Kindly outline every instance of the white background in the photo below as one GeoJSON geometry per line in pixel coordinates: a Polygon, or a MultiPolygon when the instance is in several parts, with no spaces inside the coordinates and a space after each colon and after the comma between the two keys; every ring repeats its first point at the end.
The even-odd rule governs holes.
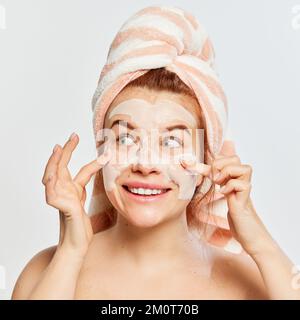
{"type": "Polygon", "coordinates": [[[90,102],[111,41],[125,20],[135,12],[146,6],[161,4],[178,6],[194,14],[208,30],[216,51],[216,64],[229,101],[230,121],[238,152],[242,162],[253,166],[253,183],[252,196],[255,207],[273,236],[296,264],[300,264],[299,236],[300,216],[299,204],[300,176],[299,126],[300,116],[300,7],[300,0],[256,1],[218,0],[168,1],[153,2],[149,1],[45,0],[0,0],[0,5],[5,13],[5,23],[0,23],[0,126],[1,147],[0,186],[1,207],[0,216],[0,299],[9,299],[17,277],[25,265],[38,251],[55,244],[58,238],[58,216],[56,210],[45,203],[43,186],[41,180],[45,165],[55,143],[63,144],[74,130],[80,135],[80,143],[72,159],[70,167],[73,174],[96,156],[92,130],[92,115],[90,102]]]}

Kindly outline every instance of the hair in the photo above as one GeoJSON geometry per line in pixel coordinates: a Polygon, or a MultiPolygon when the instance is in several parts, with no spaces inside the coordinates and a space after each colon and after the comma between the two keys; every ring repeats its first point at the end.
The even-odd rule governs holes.
{"type": "MultiPolygon", "coordinates": [[[[206,125],[201,108],[193,90],[186,85],[179,77],[176,73],[170,71],[162,67],[163,68],[152,69],[141,76],[128,83],[123,89],[127,88],[140,87],[149,89],[162,91],[163,90],[186,95],[196,100],[198,108],[195,108],[194,112],[199,118],[201,126],[204,128],[204,163],[206,163],[209,156],[212,160],[215,156],[209,152],[206,125]]],[[[187,220],[188,228],[196,229],[199,233],[200,229],[205,232],[207,225],[200,221],[199,216],[200,204],[203,198],[207,196],[209,206],[212,202],[210,201],[215,193],[215,185],[213,182],[208,190],[204,195],[199,191],[203,183],[204,179],[203,179],[202,183],[196,188],[192,198],[186,209],[187,220]],[[202,228],[205,227],[205,230],[202,228]]],[[[208,206],[208,212],[210,209],[208,206]]]]}

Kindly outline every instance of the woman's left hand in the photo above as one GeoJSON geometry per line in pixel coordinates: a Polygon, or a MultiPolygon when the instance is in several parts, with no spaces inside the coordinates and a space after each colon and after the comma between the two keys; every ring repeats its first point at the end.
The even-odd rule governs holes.
{"type": "Polygon", "coordinates": [[[220,192],[224,194],[226,198],[228,206],[228,220],[231,231],[236,239],[238,240],[246,252],[251,255],[255,255],[266,250],[276,247],[276,244],[257,214],[250,197],[251,185],[252,168],[250,165],[242,164],[238,156],[217,156],[211,166],[212,173],[215,178],[214,181],[221,186],[220,192]]]}
{"type": "Polygon", "coordinates": [[[295,266],[278,245],[271,236],[257,214],[250,197],[252,169],[250,165],[241,164],[240,159],[236,156],[217,156],[210,166],[202,163],[194,164],[189,164],[185,161],[185,168],[189,167],[199,174],[205,174],[222,187],[219,191],[223,193],[227,201],[228,209],[228,220],[231,231],[233,235],[239,242],[247,253],[253,258],[259,269],[267,289],[267,293],[270,299],[300,299],[300,294],[298,286],[295,283],[297,279],[295,275],[295,266]],[[220,176],[216,176],[219,172],[220,176]]]}

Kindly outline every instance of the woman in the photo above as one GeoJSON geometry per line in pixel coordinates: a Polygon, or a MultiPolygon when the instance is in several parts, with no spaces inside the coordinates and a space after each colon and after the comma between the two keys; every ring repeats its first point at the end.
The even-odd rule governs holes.
{"type": "Polygon", "coordinates": [[[272,238],[259,218],[250,199],[252,166],[241,163],[227,134],[226,114],[227,110],[226,100],[213,67],[214,57],[212,46],[202,26],[188,13],[178,8],[168,7],[149,7],[138,12],[124,24],[111,45],[107,62],[101,74],[93,102],[95,134],[98,158],[85,165],[73,179],[66,168],[79,141],[79,136],[73,133],[63,147],[56,145],[46,167],[42,182],[45,186],[47,203],[60,211],[60,236],[58,245],[44,250],[32,258],[19,277],[12,294],[12,299],[298,299],[300,295],[293,284],[293,265],[272,238]],[[88,217],[85,209],[86,193],[85,186],[95,176],[93,195],[88,217]],[[219,211],[225,202],[227,209],[225,219],[219,211]],[[204,130],[204,139],[198,139],[198,129],[204,130]],[[231,244],[239,244],[242,251],[229,252],[240,248],[231,244]]]}

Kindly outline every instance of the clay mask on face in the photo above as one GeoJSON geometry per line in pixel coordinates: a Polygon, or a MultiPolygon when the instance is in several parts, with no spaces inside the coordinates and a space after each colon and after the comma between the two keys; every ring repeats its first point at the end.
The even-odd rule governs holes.
{"type": "Polygon", "coordinates": [[[130,99],[122,102],[115,107],[110,113],[108,118],[111,124],[118,120],[122,119],[123,125],[119,122],[117,126],[121,134],[117,137],[110,133],[108,138],[108,142],[114,151],[113,152],[115,161],[110,161],[103,169],[103,179],[106,190],[111,191],[116,187],[115,181],[122,171],[127,168],[132,164],[140,163],[144,166],[155,166],[163,175],[168,182],[172,181],[179,186],[179,199],[191,199],[195,190],[198,177],[196,174],[187,171],[180,164],[180,158],[191,158],[203,162],[203,145],[204,141],[203,129],[197,129],[197,122],[193,115],[183,106],[176,103],[170,100],[159,100],[154,105],[143,99],[130,99]],[[136,124],[139,128],[131,131],[123,126],[127,124],[136,124]],[[198,145],[198,156],[194,153],[191,129],[194,133],[194,144],[198,145]],[[165,130],[166,126],[180,125],[179,129],[175,129],[171,131],[165,130]],[[188,147],[182,147],[179,142],[183,140],[188,147]],[[165,146],[164,142],[171,142],[171,146],[165,146]],[[162,137],[163,146],[160,146],[159,141],[162,137]],[[184,125],[189,130],[181,130],[184,125]],[[169,139],[171,134],[174,139],[169,139]]]}

